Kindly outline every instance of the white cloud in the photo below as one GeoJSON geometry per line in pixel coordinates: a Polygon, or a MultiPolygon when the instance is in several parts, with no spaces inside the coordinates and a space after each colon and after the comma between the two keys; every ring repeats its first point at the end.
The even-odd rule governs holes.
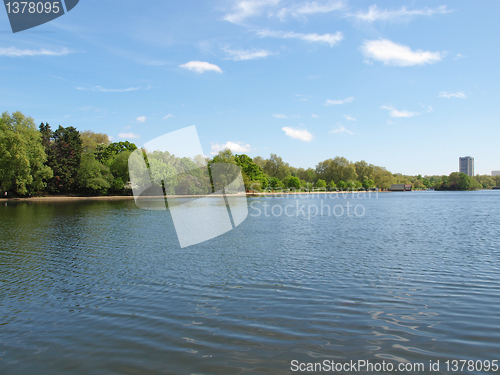
{"type": "Polygon", "coordinates": [[[146,121],[146,116],[140,116],[136,118],[136,121],[143,123],[146,121]]]}
{"type": "Polygon", "coordinates": [[[309,102],[312,97],[307,95],[296,94],[296,97],[298,97],[300,101],[309,102]]]}
{"type": "Polygon", "coordinates": [[[288,119],[289,117],[284,114],[273,114],[272,116],[279,119],[288,119]]]}
{"type": "Polygon", "coordinates": [[[349,97],[343,100],[333,100],[329,99],[323,104],[326,106],[340,105],[352,102],[354,99],[353,97],[349,97]]]}
{"type": "Polygon", "coordinates": [[[163,117],[164,120],[172,117],[176,117],[175,116],[169,113],[169,114],[163,117]]]}
{"type": "Polygon", "coordinates": [[[330,1],[324,4],[320,4],[316,1],[312,1],[294,5],[295,6],[282,8],[276,15],[283,21],[288,15],[298,18],[302,18],[307,15],[310,15],[320,13],[328,13],[337,10],[343,9],[345,5],[344,5],[343,1],[330,1]]]}
{"type": "Polygon", "coordinates": [[[389,106],[382,106],[381,109],[385,109],[390,111],[390,116],[394,118],[407,118],[415,116],[420,115],[420,113],[407,111],[408,110],[399,111],[393,107],[389,106]]]}
{"type": "Polygon", "coordinates": [[[355,134],[353,132],[346,129],[343,125],[339,123],[337,127],[338,128],[331,129],[329,133],[332,134],[338,134],[345,133],[351,135],[355,134]]]}
{"type": "Polygon", "coordinates": [[[124,89],[109,89],[99,86],[92,86],[90,87],[77,87],[78,90],[89,90],[99,92],[126,92],[138,90],[141,88],[139,87],[132,87],[124,89]]]}
{"type": "Polygon", "coordinates": [[[203,73],[207,71],[214,71],[219,73],[223,72],[220,67],[216,66],[218,65],[211,64],[207,62],[197,61],[191,61],[189,62],[178,66],[180,67],[194,72],[199,74],[203,73]]]}
{"type": "Polygon", "coordinates": [[[237,2],[232,12],[225,15],[224,20],[233,23],[237,24],[241,24],[246,19],[253,16],[260,15],[264,8],[278,5],[281,0],[243,0],[237,2]]]}
{"type": "Polygon", "coordinates": [[[330,47],[337,45],[340,41],[344,39],[342,32],[338,32],[334,34],[318,34],[316,33],[306,34],[291,32],[274,31],[266,30],[260,30],[256,33],[262,37],[271,37],[287,39],[298,39],[306,42],[315,43],[322,43],[330,45],[330,47]]]}
{"type": "Polygon", "coordinates": [[[451,11],[447,9],[447,6],[441,6],[437,8],[433,9],[426,8],[420,9],[409,10],[404,6],[398,10],[379,10],[376,5],[372,5],[367,12],[358,12],[354,14],[348,15],[362,21],[370,22],[379,21],[391,21],[401,19],[407,19],[414,16],[431,16],[435,14],[443,14],[451,12],[451,11]]]}
{"type": "Polygon", "coordinates": [[[309,142],[315,137],[305,129],[296,129],[288,127],[283,127],[282,129],[285,133],[288,136],[292,138],[301,140],[302,141],[309,142]]]}
{"type": "Polygon", "coordinates": [[[439,97],[445,98],[449,99],[453,97],[458,98],[465,99],[467,98],[465,93],[463,92],[450,93],[448,92],[440,92],[439,95],[439,97]]]}
{"type": "Polygon", "coordinates": [[[13,57],[37,56],[64,56],[73,52],[68,49],[63,47],[60,51],[48,50],[43,48],[38,50],[28,49],[19,49],[15,47],[11,47],[7,48],[0,48],[0,56],[13,57]]]}
{"type": "Polygon", "coordinates": [[[228,149],[235,153],[242,153],[247,152],[251,150],[251,146],[249,144],[245,144],[241,142],[234,142],[228,141],[228,142],[224,144],[212,143],[211,146],[211,154],[214,155],[218,154],[218,152],[228,149]]]}
{"type": "Polygon", "coordinates": [[[131,139],[136,139],[140,138],[140,135],[136,134],[131,132],[132,133],[120,133],[118,136],[119,138],[124,139],[128,138],[131,139]]]}
{"type": "Polygon", "coordinates": [[[453,59],[454,60],[458,60],[466,57],[468,57],[463,55],[459,53],[458,53],[453,59]]]}
{"type": "Polygon", "coordinates": [[[349,115],[344,115],[345,118],[349,121],[357,121],[356,118],[353,117],[349,115]]]}
{"type": "Polygon", "coordinates": [[[311,113],[311,117],[315,118],[319,118],[319,116],[318,115],[313,113],[312,115],[311,113]]]}
{"type": "Polygon", "coordinates": [[[272,55],[272,53],[266,50],[233,50],[225,48],[224,47],[224,51],[228,54],[228,59],[230,59],[236,61],[251,60],[253,59],[264,58],[270,55],[272,55]]]}
{"type": "Polygon", "coordinates": [[[422,51],[422,50],[413,51],[407,46],[401,45],[385,39],[365,41],[361,49],[366,58],[376,60],[384,63],[384,65],[399,66],[409,66],[429,64],[435,63],[442,60],[443,54],[439,52],[422,51]]]}

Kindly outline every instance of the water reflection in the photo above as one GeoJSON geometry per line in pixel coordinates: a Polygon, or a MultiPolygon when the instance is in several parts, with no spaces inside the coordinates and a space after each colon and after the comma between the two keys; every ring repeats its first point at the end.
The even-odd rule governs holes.
{"type": "MultiPolygon", "coordinates": [[[[132,202],[12,203],[0,205],[0,333],[0,373],[166,373],[170,374],[203,373],[231,374],[238,373],[290,373],[290,360],[305,362],[333,359],[340,361],[363,359],[404,363],[443,359],[493,359],[500,351],[500,320],[497,310],[500,302],[498,216],[498,196],[480,192],[463,197],[461,193],[381,195],[378,200],[365,200],[366,216],[342,220],[331,216],[317,216],[308,221],[302,217],[250,217],[236,229],[211,241],[181,250],[168,212],[154,212],[137,209],[132,202]]],[[[290,204],[289,200],[267,199],[273,204],[290,204]]]]}

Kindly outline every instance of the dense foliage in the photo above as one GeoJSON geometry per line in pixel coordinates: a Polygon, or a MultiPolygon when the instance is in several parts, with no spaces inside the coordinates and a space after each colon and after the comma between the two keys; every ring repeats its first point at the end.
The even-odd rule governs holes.
{"type": "MultiPolygon", "coordinates": [[[[491,177],[486,175],[471,177],[455,171],[448,176],[409,176],[391,173],[384,168],[362,161],[352,162],[343,157],[337,157],[319,162],[315,169],[294,168],[274,153],[267,160],[259,156],[253,159],[245,154],[237,155],[226,149],[210,159],[200,155],[193,158],[179,158],[166,152],[147,153],[145,149],[139,152],[140,160],[144,159],[148,167],[147,180],[161,187],[166,194],[206,194],[216,190],[225,189],[236,173],[241,170],[245,189],[257,191],[267,190],[272,191],[287,189],[300,190],[334,190],[389,189],[391,184],[400,183],[412,184],[414,189],[463,190],[487,189],[500,185],[500,176],[491,177]]],[[[137,148],[132,142],[111,142],[106,134],[89,131],[80,132],[72,126],[65,128],[61,126],[53,131],[48,123],[43,123],[37,128],[32,119],[17,111],[11,115],[5,111],[0,118],[0,191],[19,196],[51,194],[77,194],[86,195],[131,194],[129,158],[137,148]]]]}

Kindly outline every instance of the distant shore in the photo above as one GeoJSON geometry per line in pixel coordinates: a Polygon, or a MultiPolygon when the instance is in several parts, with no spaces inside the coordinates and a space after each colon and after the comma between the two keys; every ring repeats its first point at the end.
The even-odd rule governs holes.
{"type": "MultiPolygon", "coordinates": [[[[133,200],[135,196],[44,196],[42,197],[19,197],[7,198],[1,197],[0,201],[9,202],[14,202],[33,201],[37,202],[74,201],[120,201],[133,200]]],[[[327,194],[366,193],[379,193],[374,191],[333,191],[329,192],[323,191],[316,191],[312,192],[264,192],[232,194],[227,195],[232,197],[240,196],[253,197],[266,196],[299,195],[327,194]]],[[[214,197],[220,197],[220,194],[213,194],[209,195],[170,195],[164,198],[191,198],[214,197]]],[[[158,197],[140,197],[140,199],[153,199],[158,197]]]]}

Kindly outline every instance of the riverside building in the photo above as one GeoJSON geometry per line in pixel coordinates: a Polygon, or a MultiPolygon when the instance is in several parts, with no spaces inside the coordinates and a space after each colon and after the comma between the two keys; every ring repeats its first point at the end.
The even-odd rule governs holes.
{"type": "Polygon", "coordinates": [[[460,157],[459,160],[459,172],[464,173],[470,176],[474,176],[474,158],[469,156],[464,156],[466,157],[460,157]]]}

